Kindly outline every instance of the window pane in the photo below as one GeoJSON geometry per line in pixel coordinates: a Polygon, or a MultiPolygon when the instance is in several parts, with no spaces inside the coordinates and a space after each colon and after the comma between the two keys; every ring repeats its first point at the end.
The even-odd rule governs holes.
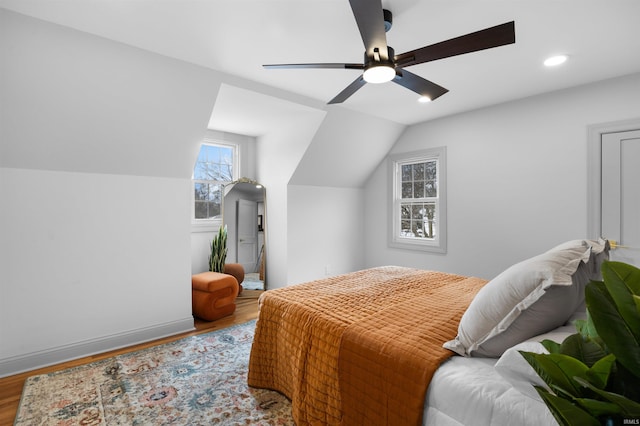
{"type": "Polygon", "coordinates": [[[206,200],[208,196],[208,184],[196,183],[194,185],[194,199],[197,201],[202,200],[206,200]]]}
{"type": "Polygon", "coordinates": [[[401,198],[413,198],[438,197],[437,175],[438,161],[426,161],[421,163],[405,164],[401,166],[402,177],[401,186],[401,198]]]}
{"type": "Polygon", "coordinates": [[[424,181],[425,177],[425,172],[424,163],[418,163],[413,165],[413,179],[416,181],[424,181]]]}
{"type": "Polygon", "coordinates": [[[409,219],[411,218],[410,207],[409,205],[403,204],[401,206],[401,218],[402,220],[409,219]]]}
{"type": "Polygon", "coordinates": [[[424,181],[417,181],[413,183],[414,193],[412,198],[423,198],[425,193],[425,185],[424,181]]]}
{"type": "Polygon", "coordinates": [[[402,165],[402,182],[410,182],[412,179],[412,166],[410,165],[402,165]]]}
{"type": "Polygon", "coordinates": [[[402,198],[413,198],[413,186],[412,182],[403,182],[402,185],[402,198]]]}
{"type": "Polygon", "coordinates": [[[436,197],[437,195],[437,189],[434,181],[427,181],[425,184],[425,196],[428,197],[436,197]]]}
{"type": "Polygon", "coordinates": [[[222,189],[221,185],[204,183],[194,183],[195,215],[195,219],[211,219],[220,216],[222,195],[221,190],[222,189]]]}
{"type": "Polygon", "coordinates": [[[435,238],[436,223],[435,218],[435,203],[401,203],[401,231],[400,236],[407,238],[420,238],[431,239],[435,238]]]}
{"type": "Polygon", "coordinates": [[[435,161],[431,161],[424,163],[425,169],[425,180],[435,180],[437,176],[437,162],[435,161]]]}
{"type": "Polygon", "coordinates": [[[233,147],[228,147],[202,144],[194,169],[194,179],[199,180],[232,181],[233,173],[233,147]]]}

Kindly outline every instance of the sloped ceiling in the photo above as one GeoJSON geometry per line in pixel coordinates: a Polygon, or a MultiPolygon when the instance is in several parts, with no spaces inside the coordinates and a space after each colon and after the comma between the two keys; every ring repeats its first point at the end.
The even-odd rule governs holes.
{"type": "Polygon", "coordinates": [[[387,120],[380,119],[354,111],[346,110],[336,111],[331,109],[304,155],[290,182],[292,184],[318,186],[345,187],[362,187],[370,174],[385,156],[406,127],[387,120]]]}
{"type": "MultiPolygon", "coordinates": [[[[209,128],[259,137],[285,129],[292,111],[282,110],[282,98],[326,113],[325,119],[304,154],[290,182],[298,184],[337,186],[360,186],[406,126],[489,105],[640,71],[640,27],[636,22],[640,12],[638,0],[544,0],[534,1],[474,0],[447,1],[431,0],[383,0],[382,5],[394,12],[394,26],[387,36],[389,43],[399,53],[512,20],[516,22],[516,44],[410,67],[411,71],[448,88],[451,92],[429,104],[418,104],[413,93],[394,84],[367,85],[342,104],[327,106],[326,102],[357,77],[358,72],[351,70],[265,70],[261,64],[303,62],[360,62],[364,48],[347,0],[55,0],[0,0],[0,7],[210,69],[224,82],[218,95],[216,86],[205,91],[214,97],[209,128]],[[545,56],[564,52],[571,58],[562,68],[548,69],[541,64],[545,56]],[[359,158],[349,168],[342,165],[346,158],[359,158]]],[[[148,100],[152,109],[158,103],[153,101],[156,90],[148,100]]]]}
{"type": "MultiPolygon", "coordinates": [[[[417,104],[413,93],[393,84],[367,85],[342,105],[330,108],[346,108],[403,124],[411,124],[488,105],[640,71],[640,26],[636,24],[640,11],[638,0],[544,0],[530,1],[474,0],[445,1],[435,0],[383,0],[382,5],[394,12],[394,26],[387,36],[389,43],[399,53],[513,20],[516,24],[516,44],[415,66],[411,71],[448,88],[450,92],[431,104],[417,104]],[[551,70],[541,66],[545,56],[565,52],[571,59],[564,67],[551,70]]],[[[362,42],[347,0],[123,0],[0,0],[0,6],[111,39],[326,102],[357,77],[358,71],[348,70],[265,70],[260,65],[270,63],[329,62],[360,62],[363,54],[362,42]]]]}
{"type": "Polygon", "coordinates": [[[222,84],[215,100],[215,104],[208,125],[210,129],[256,137],[262,136],[269,133],[275,128],[286,128],[295,117],[299,111],[305,111],[311,108],[322,112],[322,106],[316,104],[316,108],[267,94],[228,84],[222,84]]]}
{"type": "Polygon", "coordinates": [[[0,167],[95,173],[184,178],[189,178],[220,83],[219,72],[111,41],[103,38],[0,9],[0,167]]]}

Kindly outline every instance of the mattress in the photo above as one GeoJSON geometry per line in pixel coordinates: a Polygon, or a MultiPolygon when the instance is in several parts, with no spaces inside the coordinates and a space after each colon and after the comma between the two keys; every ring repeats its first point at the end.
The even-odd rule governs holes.
{"type": "MultiPolygon", "coordinates": [[[[423,425],[435,426],[486,425],[496,426],[505,425],[534,426],[557,425],[556,421],[544,403],[535,396],[535,392],[530,384],[522,382],[519,388],[528,387],[530,395],[523,394],[515,384],[513,379],[505,377],[504,370],[495,369],[499,358],[479,358],[455,356],[445,361],[436,371],[432,378],[425,400],[423,419],[423,425]]],[[[537,336],[512,349],[533,350],[536,344],[542,352],[542,346],[538,342],[544,339],[550,339],[560,343],[565,337],[575,332],[575,326],[565,325],[543,335],[537,336]]],[[[512,356],[510,363],[520,362],[519,354],[512,352],[503,356],[512,356]]],[[[530,369],[522,357],[519,370],[530,369]]],[[[530,373],[531,377],[536,376],[531,368],[530,373]]]]}

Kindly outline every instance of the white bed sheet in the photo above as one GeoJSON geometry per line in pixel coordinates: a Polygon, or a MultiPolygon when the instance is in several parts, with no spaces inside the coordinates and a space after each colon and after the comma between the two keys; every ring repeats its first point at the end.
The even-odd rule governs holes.
{"type": "Polygon", "coordinates": [[[494,369],[497,359],[490,358],[470,358],[454,356],[440,366],[434,375],[428,390],[423,419],[423,425],[479,425],[513,425],[526,426],[558,425],[543,402],[537,401],[519,392],[494,369]]]}
{"type": "MultiPolygon", "coordinates": [[[[498,358],[483,358],[463,357],[455,355],[443,363],[436,371],[428,388],[423,417],[423,425],[434,426],[500,426],[505,425],[534,426],[559,425],[543,402],[526,395],[518,390],[494,368],[498,358]]],[[[547,333],[529,339],[525,342],[541,342],[544,338],[560,343],[568,336],[576,332],[575,327],[571,322],[575,319],[586,319],[586,313],[578,312],[570,319],[569,324],[557,328],[547,333]]]]}

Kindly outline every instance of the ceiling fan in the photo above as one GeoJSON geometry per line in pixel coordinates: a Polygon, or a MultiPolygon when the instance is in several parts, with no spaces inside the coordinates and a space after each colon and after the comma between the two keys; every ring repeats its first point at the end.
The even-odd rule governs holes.
{"type": "Polygon", "coordinates": [[[454,56],[515,43],[515,25],[513,21],[461,36],[397,55],[392,47],[388,46],[385,33],[392,27],[392,12],[382,8],[381,0],[349,0],[358,27],[365,46],[364,63],[319,63],[262,65],[268,69],[303,68],[341,69],[351,69],[364,70],[361,75],[328,103],[333,104],[343,102],[367,83],[380,83],[391,81],[417,93],[428,100],[435,100],[449,90],[404,69],[409,66],[454,56]]]}

